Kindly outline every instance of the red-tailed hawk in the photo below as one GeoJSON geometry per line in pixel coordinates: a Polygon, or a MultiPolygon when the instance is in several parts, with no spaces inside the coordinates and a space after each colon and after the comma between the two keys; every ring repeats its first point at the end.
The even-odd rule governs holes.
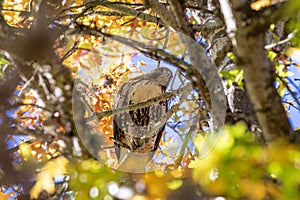
{"type": "MultiPolygon", "coordinates": [[[[113,115],[113,131],[114,135],[113,138],[115,145],[115,149],[118,160],[118,164],[117,168],[124,171],[133,172],[145,172],[145,166],[152,158],[154,153],[157,149],[165,126],[165,121],[167,109],[167,101],[166,99],[159,102],[153,103],[145,107],[113,115]]],[[[129,105],[146,101],[154,97],[159,96],[164,93],[170,82],[173,76],[170,70],[162,67],[154,70],[147,74],[131,79],[121,87],[116,97],[114,105],[115,109],[124,107],[129,105]]]]}

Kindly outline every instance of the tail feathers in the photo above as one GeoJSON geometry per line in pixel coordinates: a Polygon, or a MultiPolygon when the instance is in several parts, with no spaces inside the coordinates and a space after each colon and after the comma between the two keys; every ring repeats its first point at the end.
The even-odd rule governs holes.
{"type": "Polygon", "coordinates": [[[147,171],[147,164],[152,158],[154,153],[153,152],[147,153],[140,153],[128,151],[127,149],[121,148],[118,150],[120,151],[120,155],[118,161],[117,169],[121,171],[132,173],[143,173],[147,171]]]}

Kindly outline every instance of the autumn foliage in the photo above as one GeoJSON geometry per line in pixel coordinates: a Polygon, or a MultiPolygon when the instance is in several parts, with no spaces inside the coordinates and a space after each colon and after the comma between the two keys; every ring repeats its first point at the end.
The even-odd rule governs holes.
{"type": "MultiPolygon", "coordinates": [[[[91,1],[75,0],[60,1],[52,0],[33,1],[21,0],[3,0],[1,4],[1,12],[0,37],[6,36],[3,44],[11,40],[13,45],[0,50],[0,87],[4,86],[0,109],[1,140],[0,179],[0,200],[13,199],[128,199],[137,200],[182,198],[182,194],[188,198],[207,199],[297,199],[300,195],[300,153],[296,135],[292,140],[284,138],[268,142],[265,138],[258,120],[252,112],[265,112],[265,110],[251,111],[251,116],[240,112],[227,111],[226,124],[212,143],[213,148],[205,158],[199,158],[206,137],[214,128],[212,113],[197,90],[186,87],[195,82],[195,74],[188,68],[192,63],[185,40],[181,33],[165,21],[169,16],[158,15],[159,10],[155,10],[155,1],[172,14],[173,18],[180,22],[172,10],[174,1],[112,0],[91,1]],[[175,78],[165,92],[169,94],[167,108],[171,113],[158,148],[154,155],[154,159],[148,166],[150,170],[144,174],[128,174],[109,167],[116,163],[113,135],[113,115],[109,114],[100,119],[96,116],[112,110],[115,98],[121,86],[132,78],[145,74],[159,66],[169,67],[172,71],[175,78]],[[72,92],[80,87],[83,98],[81,108],[74,108],[72,92]],[[101,138],[96,158],[85,144],[85,139],[98,145],[96,138],[101,138]],[[73,118],[77,114],[88,122],[81,128],[76,127],[73,118]],[[80,131],[90,131],[95,138],[80,138],[80,131]],[[35,50],[32,56],[30,46],[35,50]]],[[[299,70],[300,62],[299,17],[292,17],[286,14],[289,8],[293,11],[300,7],[299,3],[293,1],[281,11],[287,19],[282,26],[280,19],[267,27],[264,50],[268,59],[276,71],[275,87],[282,100],[282,105],[288,116],[294,117],[290,109],[299,110],[299,85],[289,79],[295,74],[291,72],[299,70]],[[287,95],[292,95],[292,99],[283,99],[287,95]]],[[[192,1],[185,1],[186,16],[182,17],[194,35],[193,41],[205,49],[205,53],[210,59],[214,58],[214,45],[219,45],[220,38],[227,34],[225,25],[212,30],[204,25],[212,19],[207,16],[199,16],[205,20],[200,24],[193,10],[207,12],[209,16],[221,12],[218,4],[216,13],[205,8],[195,6],[192,1]]],[[[234,41],[227,52],[222,52],[225,61],[220,64],[218,71],[223,80],[225,92],[228,96],[233,86],[238,87],[243,93],[247,91],[241,59],[232,48],[234,41]]],[[[284,1],[272,0],[257,0],[247,4],[250,17],[267,9],[282,5],[284,1]]],[[[299,135],[297,126],[292,130],[299,135]]]]}

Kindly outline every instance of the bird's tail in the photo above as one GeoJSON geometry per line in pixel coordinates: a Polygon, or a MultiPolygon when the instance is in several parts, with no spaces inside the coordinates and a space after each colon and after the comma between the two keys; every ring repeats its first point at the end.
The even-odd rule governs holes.
{"type": "Polygon", "coordinates": [[[132,152],[126,149],[122,148],[120,148],[120,155],[117,167],[118,170],[126,172],[135,173],[143,173],[147,171],[148,169],[147,164],[151,159],[153,156],[154,151],[149,153],[144,153],[132,152]]]}

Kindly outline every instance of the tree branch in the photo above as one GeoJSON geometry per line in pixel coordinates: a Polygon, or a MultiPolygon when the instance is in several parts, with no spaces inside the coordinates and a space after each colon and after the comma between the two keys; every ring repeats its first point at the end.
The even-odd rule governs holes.
{"type": "Polygon", "coordinates": [[[101,1],[96,1],[86,4],[86,6],[97,6],[99,5],[116,10],[123,14],[133,16],[137,16],[137,18],[150,22],[155,23],[160,25],[164,25],[163,21],[159,18],[136,10],[122,5],[119,2],[117,3],[110,2],[106,0],[99,0],[101,1]]]}
{"type": "Polygon", "coordinates": [[[188,77],[192,80],[194,85],[203,99],[208,108],[211,109],[211,101],[208,89],[206,84],[200,72],[206,71],[206,69],[211,69],[211,65],[206,55],[206,51],[200,45],[196,48],[201,51],[195,52],[195,44],[193,31],[191,25],[190,27],[185,19],[185,14],[184,7],[176,0],[170,1],[170,5],[172,10],[172,13],[156,0],[148,0],[150,6],[162,19],[164,21],[173,28],[180,33],[182,33],[181,37],[184,42],[187,49],[189,57],[193,64],[192,66],[187,68],[184,70],[187,74],[188,77]]]}
{"type": "MultiPolygon", "coordinates": [[[[92,116],[88,117],[87,122],[94,120],[96,118],[99,120],[103,119],[102,118],[116,114],[121,114],[119,113],[127,112],[131,110],[134,110],[146,107],[147,106],[149,106],[157,102],[176,96],[176,95],[184,93],[184,91],[191,91],[192,87],[191,84],[188,84],[177,90],[171,92],[165,93],[159,96],[151,98],[146,101],[133,104],[119,108],[114,109],[101,112],[93,112],[92,116]]],[[[87,104],[87,102],[84,103],[87,104]]]]}
{"type": "Polygon", "coordinates": [[[147,0],[149,4],[149,5],[160,17],[165,23],[173,28],[178,31],[180,28],[174,19],[175,19],[173,14],[165,7],[166,6],[160,3],[156,0],[147,0]]]}
{"type": "MultiPolygon", "coordinates": [[[[266,21],[264,22],[259,22],[262,20],[258,14],[251,15],[245,18],[245,11],[250,9],[246,1],[243,3],[238,0],[231,0],[232,9],[237,26],[237,29],[235,38],[236,42],[235,49],[235,53],[238,59],[238,63],[244,71],[244,76],[247,89],[251,101],[254,107],[255,113],[260,124],[264,135],[267,140],[270,141],[283,137],[288,137],[292,140],[294,133],[289,123],[288,118],[281,102],[281,98],[274,85],[276,74],[274,64],[269,59],[265,50],[265,34],[267,27],[266,21]]],[[[276,12],[276,17],[273,17],[276,19],[278,14],[276,12]]]]}

